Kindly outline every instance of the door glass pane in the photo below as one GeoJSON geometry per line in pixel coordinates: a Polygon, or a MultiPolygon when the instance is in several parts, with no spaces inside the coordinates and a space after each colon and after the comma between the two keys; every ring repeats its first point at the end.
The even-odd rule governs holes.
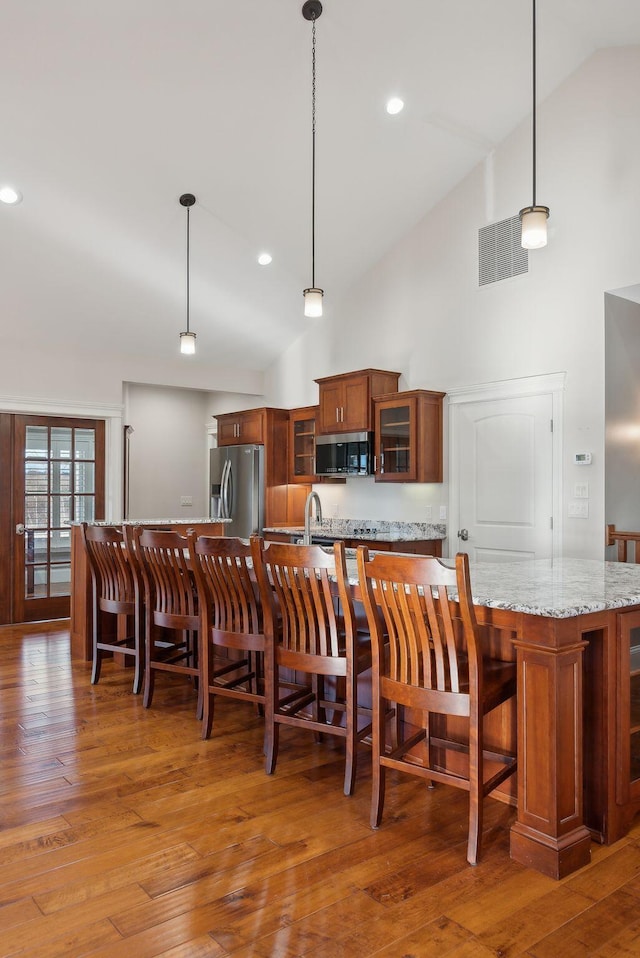
{"type": "Polygon", "coordinates": [[[58,527],[66,525],[71,519],[70,511],[71,505],[71,496],[51,496],[50,503],[51,512],[50,513],[49,525],[52,527],[58,527]]]}
{"type": "Polygon", "coordinates": [[[397,406],[380,410],[380,447],[383,458],[382,467],[385,473],[405,473],[410,471],[410,406],[397,406]]]}
{"type": "Polygon", "coordinates": [[[60,459],[70,459],[72,446],[72,429],[67,427],[51,427],[51,458],[60,459]]]}
{"type": "Polygon", "coordinates": [[[54,493],[67,493],[71,492],[71,462],[51,462],[51,491],[54,493]]]}
{"type": "Polygon", "coordinates": [[[48,570],[46,565],[40,566],[25,566],[25,596],[33,598],[40,598],[48,596],[48,570]]]}
{"type": "Polygon", "coordinates": [[[46,562],[48,558],[48,552],[49,536],[47,531],[35,531],[29,530],[29,537],[27,553],[31,554],[32,560],[35,564],[46,562]]]}
{"type": "Polygon", "coordinates": [[[50,556],[51,562],[66,562],[70,561],[70,533],[69,529],[63,529],[61,530],[52,530],[50,538],[51,547],[50,552],[50,556]]]}
{"type": "Polygon", "coordinates": [[[84,460],[95,459],[95,430],[91,429],[81,429],[79,428],[75,430],[75,459],[84,460]]]}
{"type": "Polygon", "coordinates": [[[85,521],[90,522],[94,520],[95,516],[95,500],[93,496],[75,496],[75,520],[79,522],[85,521]]]}
{"type": "Polygon", "coordinates": [[[42,493],[46,494],[48,490],[48,463],[45,461],[34,460],[32,461],[25,461],[25,491],[27,495],[38,493],[42,493]]]}
{"type": "Polygon", "coordinates": [[[95,462],[75,462],[75,493],[95,493],[95,462]]]}
{"type": "Polygon", "coordinates": [[[70,595],[71,569],[70,564],[52,564],[50,568],[50,595],[70,595]]]}
{"type": "Polygon", "coordinates": [[[308,419],[306,420],[299,420],[294,423],[294,474],[297,476],[304,476],[313,474],[315,466],[314,462],[315,452],[315,419],[308,419]]]}
{"type": "Polygon", "coordinates": [[[26,426],[25,449],[25,458],[31,458],[48,459],[48,427],[44,426],[26,426]]]}
{"type": "Polygon", "coordinates": [[[25,526],[32,529],[45,528],[48,526],[48,495],[29,495],[25,497],[25,526]]]}

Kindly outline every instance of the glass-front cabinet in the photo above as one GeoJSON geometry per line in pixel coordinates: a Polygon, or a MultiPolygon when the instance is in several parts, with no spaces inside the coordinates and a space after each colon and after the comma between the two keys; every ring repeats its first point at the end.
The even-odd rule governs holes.
{"type": "Polygon", "coordinates": [[[621,804],[640,799],[640,610],[618,614],[618,674],[619,686],[618,705],[617,790],[618,800],[621,804]]]}
{"type": "Polygon", "coordinates": [[[414,482],[442,482],[442,403],[445,393],[423,390],[414,390],[375,398],[375,481],[414,482]]]}
{"type": "Polygon", "coordinates": [[[308,483],[317,481],[315,474],[315,444],[316,426],[318,410],[318,406],[309,406],[290,410],[289,421],[289,446],[290,452],[289,481],[293,483],[308,483]]]}
{"type": "Polygon", "coordinates": [[[376,480],[386,480],[415,481],[417,444],[416,427],[415,400],[409,399],[401,404],[394,401],[381,402],[377,404],[376,451],[376,480]]]}

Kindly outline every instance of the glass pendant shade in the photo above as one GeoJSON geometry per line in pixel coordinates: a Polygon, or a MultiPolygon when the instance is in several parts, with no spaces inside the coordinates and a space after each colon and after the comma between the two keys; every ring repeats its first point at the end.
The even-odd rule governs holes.
{"type": "Polygon", "coordinates": [[[318,288],[309,288],[304,290],[304,315],[308,318],[312,318],[321,317],[323,312],[323,290],[318,288]]]}
{"type": "Polygon", "coordinates": [[[538,249],[547,245],[547,222],[549,215],[549,208],[545,206],[532,206],[520,210],[521,226],[521,246],[525,249],[538,249]]]}
{"type": "Polygon", "coordinates": [[[186,355],[191,355],[195,353],[196,334],[190,331],[180,332],[180,353],[186,355]]]}

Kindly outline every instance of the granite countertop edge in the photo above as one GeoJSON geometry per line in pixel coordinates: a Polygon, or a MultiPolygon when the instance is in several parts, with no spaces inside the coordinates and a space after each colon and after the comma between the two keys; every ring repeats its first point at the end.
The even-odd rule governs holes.
{"type": "MultiPolygon", "coordinates": [[[[201,517],[187,518],[144,519],[116,520],[101,520],[89,521],[87,524],[91,526],[121,526],[125,525],[129,526],[186,525],[223,524],[230,523],[232,519],[201,517]]],[[[73,526],[83,525],[81,521],[71,521],[68,525],[73,526]]]]}

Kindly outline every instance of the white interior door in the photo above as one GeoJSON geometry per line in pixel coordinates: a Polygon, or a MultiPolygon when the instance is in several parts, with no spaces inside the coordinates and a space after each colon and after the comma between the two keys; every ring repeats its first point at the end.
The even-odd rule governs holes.
{"type": "Polygon", "coordinates": [[[545,394],[458,404],[456,411],[456,454],[459,496],[458,529],[451,529],[451,544],[455,551],[465,551],[476,561],[504,561],[522,558],[542,558],[553,556],[553,403],[551,395],[545,394]]]}

